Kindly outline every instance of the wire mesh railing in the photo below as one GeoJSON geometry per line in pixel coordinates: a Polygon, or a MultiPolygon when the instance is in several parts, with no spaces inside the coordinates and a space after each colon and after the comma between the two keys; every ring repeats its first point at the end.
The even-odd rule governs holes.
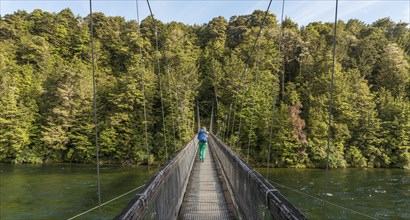
{"type": "Polygon", "coordinates": [[[168,164],[155,175],[146,186],[143,191],[130,201],[120,214],[115,217],[115,219],[176,219],[178,214],[179,208],[181,205],[195,157],[198,148],[196,138],[193,138],[184,149],[179,152],[173,159],[168,162],[168,164]]]}
{"type": "Polygon", "coordinates": [[[211,149],[214,153],[217,161],[223,171],[222,173],[233,201],[237,214],[240,219],[306,219],[306,217],[287,200],[282,194],[257,172],[245,162],[235,153],[211,133],[210,144],[211,149]]]}

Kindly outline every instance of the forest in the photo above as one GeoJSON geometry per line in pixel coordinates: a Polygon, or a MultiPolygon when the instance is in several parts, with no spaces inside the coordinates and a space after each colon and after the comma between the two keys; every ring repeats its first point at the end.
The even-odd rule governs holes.
{"type": "MultiPolygon", "coordinates": [[[[333,23],[314,22],[302,27],[287,17],[281,25],[276,15],[269,13],[260,36],[256,41],[265,12],[257,10],[251,14],[234,16],[228,19],[217,17],[202,25],[188,25],[177,22],[164,23],[149,16],[140,22],[93,12],[93,36],[96,88],[99,157],[102,164],[116,163],[126,165],[163,164],[185,146],[197,131],[197,111],[203,125],[209,127],[213,116],[212,131],[236,152],[245,158],[249,151],[249,162],[255,166],[265,166],[269,155],[271,167],[321,168],[325,166],[328,134],[330,85],[332,68],[333,23]]],[[[90,17],[75,16],[69,8],[53,14],[37,9],[30,13],[23,11],[2,15],[0,33],[0,162],[13,163],[95,163],[96,151],[93,100],[92,57],[90,17]]],[[[359,20],[338,21],[334,77],[333,112],[330,130],[331,139],[328,165],[333,168],[362,167],[410,168],[410,33],[408,23],[395,22],[388,18],[382,18],[369,25],[359,20]]]]}

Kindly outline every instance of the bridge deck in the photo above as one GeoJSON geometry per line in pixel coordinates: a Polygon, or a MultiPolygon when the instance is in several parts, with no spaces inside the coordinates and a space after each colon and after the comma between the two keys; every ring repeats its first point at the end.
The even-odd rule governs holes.
{"type": "Polygon", "coordinates": [[[203,163],[201,162],[197,155],[194,163],[185,195],[182,204],[178,219],[207,220],[218,219],[234,219],[231,203],[228,203],[226,197],[226,191],[223,187],[217,171],[214,159],[210,153],[208,145],[206,151],[206,157],[203,163]]]}

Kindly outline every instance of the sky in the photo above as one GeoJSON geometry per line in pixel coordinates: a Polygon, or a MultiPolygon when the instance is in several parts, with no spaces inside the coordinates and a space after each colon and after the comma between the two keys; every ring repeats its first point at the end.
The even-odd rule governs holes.
{"type": "MultiPolygon", "coordinates": [[[[230,16],[251,14],[256,9],[266,11],[270,0],[150,0],[150,4],[155,17],[163,22],[177,21],[189,24],[200,24],[207,23],[213,18],[222,15],[229,21],[230,16]]],[[[410,0],[339,0],[338,13],[338,19],[346,21],[353,18],[356,18],[368,24],[372,23],[378,19],[388,17],[396,22],[402,21],[410,24],[410,0]]],[[[285,0],[284,17],[288,17],[299,24],[299,26],[304,26],[313,21],[334,22],[336,0],[285,0]]],[[[80,15],[84,17],[89,13],[89,0],[0,0],[0,9],[1,15],[13,13],[18,10],[25,10],[30,12],[37,8],[51,12],[57,12],[65,8],[70,8],[75,15],[80,15]]],[[[102,12],[106,15],[123,17],[127,20],[137,20],[136,0],[92,0],[93,12],[102,12]]],[[[280,19],[283,0],[273,0],[270,11],[278,16],[278,20],[280,19]]],[[[149,14],[149,9],[145,0],[138,0],[140,20],[144,18],[149,14]]]]}

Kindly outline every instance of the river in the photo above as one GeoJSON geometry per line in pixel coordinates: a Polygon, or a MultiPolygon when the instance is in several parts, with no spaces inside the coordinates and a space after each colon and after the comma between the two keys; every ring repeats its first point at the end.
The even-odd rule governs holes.
{"type": "Polygon", "coordinates": [[[396,169],[360,169],[350,168],[348,169],[333,169],[329,170],[327,179],[325,174],[325,170],[319,169],[268,169],[257,169],[266,178],[286,197],[310,219],[410,219],[410,170],[396,169]],[[324,200],[328,201],[324,207],[324,200]],[[325,194],[326,183],[327,181],[327,189],[325,194]]]}
{"type": "MultiPolygon", "coordinates": [[[[96,169],[95,165],[71,164],[33,165],[22,165],[0,164],[0,200],[1,204],[0,219],[4,220],[25,219],[40,219],[44,220],[53,219],[68,219],[97,206],[98,206],[98,194],[96,169]]],[[[101,204],[109,201],[146,183],[157,170],[156,168],[148,171],[147,167],[138,167],[102,166],[100,168],[101,204]]],[[[136,190],[106,205],[102,206],[101,211],[102,219],[112,219],[131,199],[139,191],[136,190]]],[[[100,209],[96,209],[81,216],[75,219],[100,219],[100,209]]]]}
{"type": "MultiPolygon", "coordinates": [[[[327,195],[324,197],[325,179],[325,171],[318,169],[257,169],[260,173],[269,179],[273,185],[310,219],[334,219],[410,219],[410,171],[398,169],[333,169],[329,171],[327,195]],[[322,202],[325,197],[328,202],[325,210],[322,202]]],[[[36,165],[22,165],[0,164],[0,219],[69,219],[98,205],[96,167],[92,165],[70,164],[36,165]]],[[[101,176],[101,202],[104,203],[137,188],[147,182],[157,170],[144,167],[136,167],[102,166],[100,170],[101,176]]],[[[131,199],[139,190],[135,190],[131,193],[102,206],[101,213],[98,208],[75,219],[101,219],[112,219],[131,199]]]]}

